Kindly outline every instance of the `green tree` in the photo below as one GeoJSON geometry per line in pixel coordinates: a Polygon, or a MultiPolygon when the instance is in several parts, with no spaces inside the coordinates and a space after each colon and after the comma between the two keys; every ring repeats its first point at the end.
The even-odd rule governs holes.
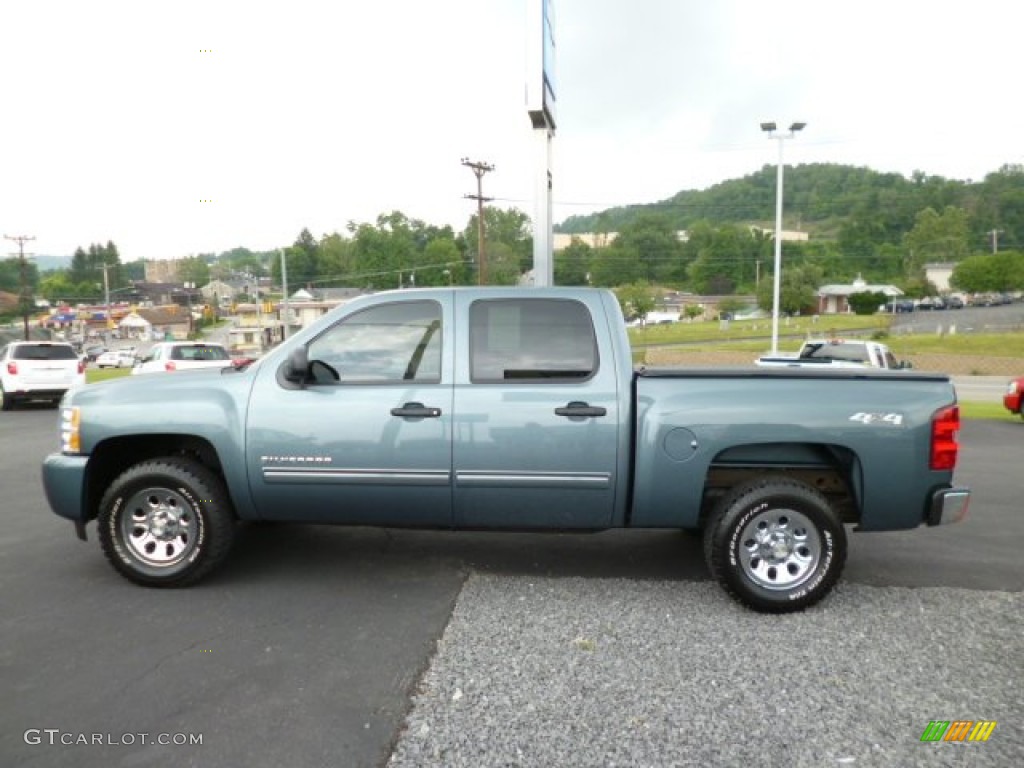
{"type": "MultiPolygon", "coordinates": [[[[355,270],[355,256],[351,240],[337,233],[332,233],[321,238],[318,247],[317,279],[323,284],[334,285],[344,285],[350,279],[355,270]]],[[[275,265],[272,261],[272,275],[275,283],[281,283],[280,270],[280,258],[275,265]]],[[[294,283],[289,273],[289,283],[294,283]]]]}
{"type": "Polygon", "coordinates": [[[94,279],[94,271],[90,262],[89,254],[80,246],[74,250],[69,271],[69,278],[72,283],[79,283],[94,279]]]}
{"type": "MultiPolygon", "coordinates": [[[[501,255],[500,275],[505,284],[517,281],[520,274],[530,269],[532,265],[532,251],[533,245],[530,220],[525,213],[515,208],[504,209],[488,206],[484,206],[484,230],[487,283],[498,284],[491,274],[491,263],[496,257],[491,252],[501,255]],[[514,281],[511,276],[510,270],[514,264],[516,272],[514,281]]],[[[479,268],[479,258],[478,249],[479,239],[477,226],[478,216],[474,213],[469,219],[463,234],[467,249],[467,258],[479,268]]]]}
{"type": "Polygon", "coordinates": [[[856,315],[870,315],[875,313],[881,306],[885,305],[887,298],[886,294],[882,292],[868,292],[864,291],[852,294],[848,298],[848,303],[856,315]]]}
{"type": "Polygon", "coordinates": [[[621,243],[616,240],[609,246],[596,250],[591,262],[591,283],[596,286],[611,287],[629,284],[640,280],[646,276],[646,270],[635,247],[621,243]]]}
{"type": "Polygon", "coordinates": [[[260,255],[245,247],[237,247],[218,255],[218,261],[226,270],[219,276],[226,277],[233,272],[258,275],[263,274],[264,263],[260,255]]]}
{"type": "Polygon", "coordinates": [[[92,243],[86,250],[80,246],[74,251],[68,277],[72,283],[94,283],[98,286],[104,286],[104,271],[102,267],[107,266],[107,283],[110,289],[120,288],[127,284],[124,277],[118,249],[114,243],[108,240],[105,245],[92,243]]]}
{"type": "Polygon", "coordinates": [[[637,217],[634,221],[620,229],[617,237],[608,250],[616,250],[623,254],[628,254],[636,259],[640,277],[649,281],[664,284],[679,284],[685,279],[685,268],[684,251],[675,225],[668,215],[657,213],[649,213],[637,217]]]}
{"type": "Polygon", "coordinates": [[[205,259],[197,256],[193,256],[179,260],[177,272],[179,281],[183,283],[189,283],[198,288],[203,286],[210,282],[210,268],[205,259]]]}
{"type": "Polygon", "coordinates": [[[922,269],[924,264],[931,262],[958,262],[969,254],[968,224],[967,213],[964,209],[947,206],[940,215],[933,207],[922,210],[917,214],[913,228],[903,236],[903,244],[906,251],[905,265],[905,273],[909,276],[922,269]]]}
{"type": "Polygon", "coordinates": [[[639,281],[626,285],[620,286],[614,290],[625,317],[629,320],[642,319],[655,308],[657,301],[657,294],[650,284],[644,281],[639,281]]]}
{"type": "Polygon", "coordinates": [[[417,271],[417,285],[461,285],[468,284],[471,276],[468,266],[462,257],[457,244],[451,236],[440,236],[432,239],[424,245],[422,261],[425,267],[417,271]]]}
{"type": "Polygon", "coordinates": [[[71,301],[79,298],[77,294],[77,286],[69,278],[68,271],[60,270],[51,273],[42,278],[39,285],[39,291],[45,299],[51,302],[71,301]]]}
{"type": "Polygon", "coordinates": [[[959,289],[971,292],[1002,292],[1024,289],[1024,253],[1016,251],[1004,251],[996,254],[978,255],[966,258],[955,267],[951,279],[951,284],[959,289]]]}
{"type": "MultiPolygon", "coordinates": [[[[814,313],[817,309],[817,292],[823,281],[823,274],[821,268],[814,265],[807,264],[799,266],[786,267],[781,274],[779,312],[785,314],[814,313]]],[[[757,291],[758,307],[770,312],[773,307],[773,296],[774,284],[773,279],[763,279],[757,291]]]]}
{"type": "Polygon", "coordinates": [[[556,285],[586,285],[591,261],[595,250],[578,238],[573,237],[568,246],[554,253],[554,281],[556,285]]]}

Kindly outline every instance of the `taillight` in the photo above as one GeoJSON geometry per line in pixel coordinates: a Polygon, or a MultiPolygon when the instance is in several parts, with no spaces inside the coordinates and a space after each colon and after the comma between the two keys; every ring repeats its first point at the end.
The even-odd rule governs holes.
{"type": "Polygon", "coordinates": [[[931,437],[930,468],[934,470],[952,470],[956,467],[959,447],[957,437],[960,424],[959,407],[954,405],[940,410],[933,415],[931,437]]]}
{"type": "Polygon", "coordinates": [[[176,370],[176,364],[172,361],[167,361],[165,364],[165,371],[172,372],[176,370]]]}
{"type": "Polygon", "coordinates": [[[79,359],[77,366],[77,373],[82,375],[85,371],[85,364],[84,360],[79,359]]]}
{"type": "Polygon", "coordinates": [[[18,371],[16,362],[11,361],[7,363],[7,370],[9,375],[17,375],[18,371]]]}

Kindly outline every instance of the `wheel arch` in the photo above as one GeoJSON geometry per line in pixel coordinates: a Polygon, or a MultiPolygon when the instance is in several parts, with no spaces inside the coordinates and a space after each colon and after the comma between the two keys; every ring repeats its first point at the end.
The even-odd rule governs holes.
{"type": "Polygon", "coordinates": [[[862,464],[856,452],[846,446],[828,443],[787,442],[783,443],[751,443],[727,448],[718,453],[709,464],[703,489],[700,514],[701,526],[705,523],[719,501],[733,488],[765,475],[788,477],[802,482],[823,494],[844,523],[857,524],[861,518],[863,477],[862,464]]]}
{"type": "Polygon", "coordinates": [[[236,500],[227,481],[220,457],[214,445],[208,440],[197,435],[167,434],[126,435],[110,438],[97,444],[90,454],[85,493],[87,514],[86,521],[95,519],[98,513],[100,502],[106,490],[119,475],[131,466],[160,457],[185,457],[193,459],[216,474],[225,486],[233,507],[237,509],[236,500]]]}

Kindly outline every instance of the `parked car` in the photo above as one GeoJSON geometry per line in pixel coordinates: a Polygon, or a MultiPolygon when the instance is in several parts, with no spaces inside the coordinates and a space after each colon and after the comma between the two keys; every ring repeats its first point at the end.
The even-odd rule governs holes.
{"type": "Polygon", "coordinates": [[[956,296],[951,296],[946,298],[946,306],[950,309],[960,309],[964,308],[964,301],[960,297],[956,296]]]}
{"type": "Polygon", "coordinates": [[[93,345],[85,348],[83,354],[87,362],[95,362],[99,356],[108,351],[107,347],[100,345],[93,345]]]}
{"type": "Polygon", "coordinates": [[[11,342],[0,350],[0,409],[7,411],[12,409],[17,402],[41,399],[49,400],[56,406],[65,392],[74,386],[85,384],[84,370],[85,366],[71,344],[63,342],[11,342]]]}
{"type": "Polygon", "coordinates": [[[133,367],[136,361],[134,348],[124,348],[115,350],[109,350],[97,356],[96,361],[97,367],[102,368],[112,367],[117,368],[128,368],[133,367]]]}
{"type": "Polygon", "coordinates": [[[890,313],[910,313],[915,311],[915,304],[913,300],[909,299],[899,299],[888,302],[885,306],[885,312],[890,313]]]}
{"type": "Polygon", "coordinates": [[[147,373],[168,372],[207,368],[222,368],[232,365],[233,361],[225,347],[221,344],[202,342],[162,342],[154,345],[133,369],[132,375],[147,373]]]}
{"type": "Polygon", "coordinates": [[[1024,419],[1024,377],[1020,377],[1010,381],[1003,399],[1004,406],[1011,412],[1019,415],[1024,419]]]}

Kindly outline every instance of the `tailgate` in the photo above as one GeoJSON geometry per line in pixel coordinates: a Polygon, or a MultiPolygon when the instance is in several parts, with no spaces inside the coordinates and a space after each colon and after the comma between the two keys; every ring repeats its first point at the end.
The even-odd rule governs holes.
{"type": "Polygon", "coordinates": [[[66,389],[71,387],[77,374],[78,363],[74,360],[29,360],[21,359],[16,361],[18,368],[18,375],[16,381],[18,389],[35,390],[66,389]]]}

